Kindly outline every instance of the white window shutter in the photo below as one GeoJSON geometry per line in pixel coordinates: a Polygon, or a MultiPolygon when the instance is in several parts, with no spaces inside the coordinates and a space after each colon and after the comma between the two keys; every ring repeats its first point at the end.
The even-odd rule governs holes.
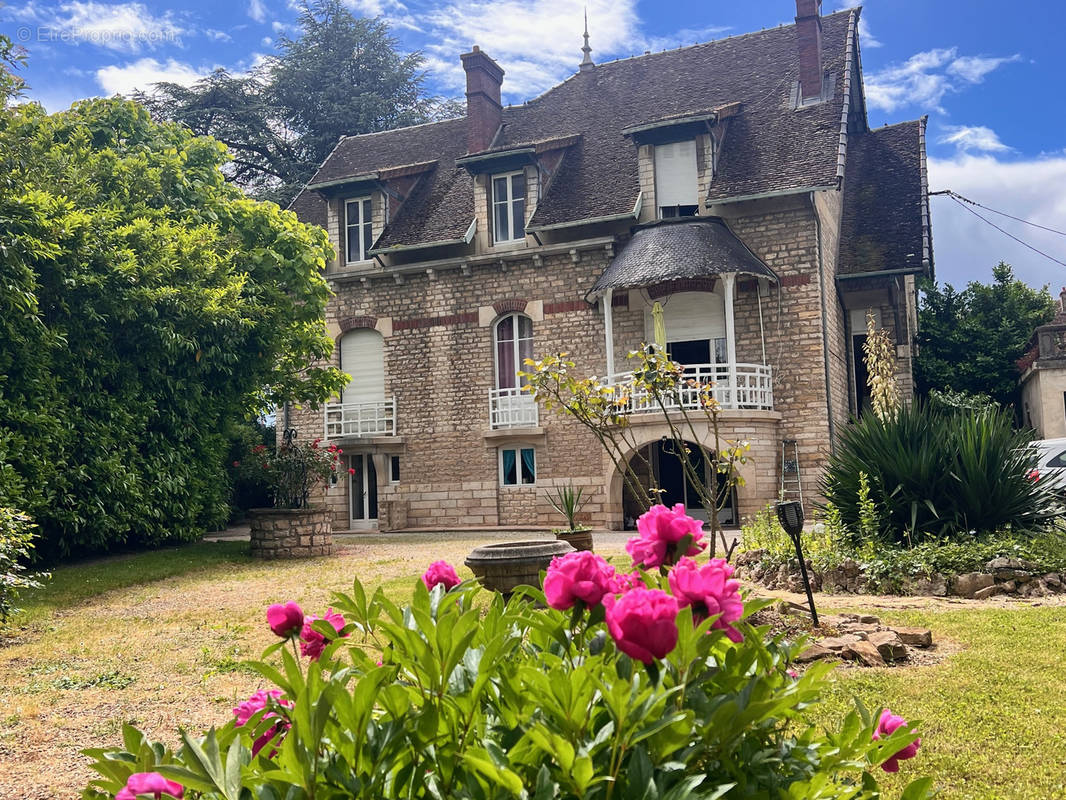
{"type": "Polygon", "coordinates": [[[676,294],[663,299],[664,318],[667,342],[713,339],[725,337],[724,297],[718,293],[702,292],[689,292],[676,294]]]}
{"type": "Polygon", "coordinates": [[[385,398],[383,337],[376,330],[360,329],[346,333],[341,339],[340,368],[351,376],[351,381],[343,392],[343,403],[383,401],[385,398]]]}
{"type": "Polygon", "coordinates": [[[655,146],[655,164],[656,204],[661,207],[698,205],[696,145],[694,139],[655,146]]]}

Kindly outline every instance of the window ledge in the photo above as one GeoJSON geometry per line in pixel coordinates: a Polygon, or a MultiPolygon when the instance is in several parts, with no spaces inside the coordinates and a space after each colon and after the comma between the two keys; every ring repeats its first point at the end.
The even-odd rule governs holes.
{"type": "Polygon", "coordinates": [[[494,429],[484,431],[483,437],[488,443],[492,443],[500,441],[519,440],[532,440],[542,441],[545,436],[545,429],[541,426],[535,427],[517,427],[494,429]]]}

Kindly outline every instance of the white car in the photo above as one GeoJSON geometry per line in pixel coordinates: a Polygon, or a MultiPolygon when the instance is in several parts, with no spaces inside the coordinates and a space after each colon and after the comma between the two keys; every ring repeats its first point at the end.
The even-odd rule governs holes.
{"type": "Polygon", "coordinates": [[[1056,439],[1036,440],[1031,443],[1031,447],[1038,452],[1038,458],[1036,466],[1030,474],[1033,479],[1043,481],[1052,481],[1052,485],[1057,488],[1066,486],[1066,438],[1058,438],[1056,439]]]}

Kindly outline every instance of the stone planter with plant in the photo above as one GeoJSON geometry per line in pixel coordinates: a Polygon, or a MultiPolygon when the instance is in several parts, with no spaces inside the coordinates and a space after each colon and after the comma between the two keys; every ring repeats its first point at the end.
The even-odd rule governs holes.
{"type": "Polygon", "coordinates": [[[254,447],[242,466],[245,472],[253,474],[266,485],[273,499],[273,508],[250,509],[251,555],[263,558],[297,558],[329,555],[332,551],[331,513],[327,508],[311,506],[311,499],[315,490],[337,471],[341,449],[334,445],[322,448],[318,439],[309,444],[300,445],[288,439],[275,452],[262,445],[254,447]]]}
{"type": "Polygon", "coordinates": [[[593,541],[590,526],[579,524],[576,517],[588,501],[588,497],[583,497],[584,491],[581,487],[575,487],[572,483],[567,486],[559,488],[555,494],[549,494],[548,499],[551,504],[567,521],[567,528],[553,529],[552,533],[560,540],[568,543],[577,550],[593,550],[593,541]]]}

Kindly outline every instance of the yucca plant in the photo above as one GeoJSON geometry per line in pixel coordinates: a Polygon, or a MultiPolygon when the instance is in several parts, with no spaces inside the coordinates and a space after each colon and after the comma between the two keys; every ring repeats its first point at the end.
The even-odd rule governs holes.
{"type": "Polygon", "coordinates": [[[577,516],[583,506],[587,504],[588,498],[583,499],[584,491],[581,487],[575,487],[572,483],[563,487],[559,487],[554,494],[548,493],[548,499],[552,506],[567,520],[568,528],[571,532],[577,530],[577,516]]]}
{"type": "Polygon", "coordinates": [[[911,544],[930,538],[943,538],[985,532],[1008,526],[1018,530],[1033,530],[1047,526],[1060,511],[1054,485],[1029,477],[1036,463],[1036,453],[1030,448],[1032,432],[1014,431],[1009,413],[994,407],[977,410],[946,410],[915,401],[885,420],[869,413],[843,431],[836,453],[831,457],[821,485],[824,496],[838,509],[842,519],[857,540],[860,527],[859,487],[861,473],[869,477],[870,495],[878,506],[879,537],[888,543],[911,544]]]}

